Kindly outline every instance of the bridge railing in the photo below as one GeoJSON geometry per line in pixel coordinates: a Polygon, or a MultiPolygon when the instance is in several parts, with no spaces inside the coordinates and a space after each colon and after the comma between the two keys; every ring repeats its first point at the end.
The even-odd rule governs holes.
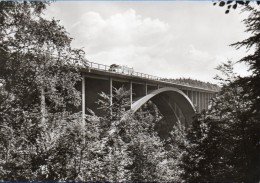
{"type": "Polygon", "coordinates": [[[89,63],[89,67],[92,68],[100,70],[109,71],[110,66],[97,63],[91,62],[87,62],[89,63]]]}
{"type": "Polygon", "coordinates": [[[135,76],[148,79],[155,80],[162,80],[163,78],[147,74],[139,72],[127,70],[113,70],[110,66],[106,65],[93,62],[88,61],[88,63],[90,68],[100,70],[109,72],[113,73],[117,73],[119,74],[135,76]]]}
{"type": "MultiPolygon", "coordinates": [[[[116,73],[124,75],[136,76],[137,77],[144,78],[152,80],[156,80],[164,82],[169,83],[169,81],[165,81],[165,78],[160,77],[147,74],[139,72],[138,72],[131,70],[123,70],[112,68],[110,66],[93,62],[88,61],[89,67],[92,69],[104,71],[112,73],[116,73]]],[[[204,88],[196,87],[190,85],[182,84],[176,82],[176,83],[171,81],[170,83],[171,83],[175,84],[189,87],[198,88],[206,90],[210,90],[214,91],[212,89],[208,89],[204,88]]]]}

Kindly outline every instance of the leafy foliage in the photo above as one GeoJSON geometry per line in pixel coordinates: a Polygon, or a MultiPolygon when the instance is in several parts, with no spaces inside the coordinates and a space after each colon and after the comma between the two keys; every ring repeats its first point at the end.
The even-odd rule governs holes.
{"type": "Polygon", "coordinates": [[[222,7],[226,6],[227,8],[225,12],[227,15],[232,9],[236,10],[234,9],[238,9],[236,8],[240,6],[242,7],[246,7],[254,3],[258,5],[259,7],[260,3],[259,1],[252,1],[236,0],[230,0],[228,1],[222,1],[214,2],[213,5],[217,5],[217,4],[221,7],[222,7]]]}
{"type": "Polygon", "coordinates": [[[219,67],[226,77],[221,79],[223,87],[216,98],[212,99],[210,111],[199,114],[195,119],[191,128],[188,132],[187,139],[189,143],[185,148],[186,153],[183,157],[182,165],[184,169],[183,178],[187,181],[200,181],[221,182],[225,181],[238,182],[258,182],[260,178],[256,172],[259,172],[260,163],[259,158],[260,149],[259,144],[259,134],[260,126],[259,122],[250,111],[251,110],[252,102],[248,99],[247,95],[243,95],[243,88],[237,84],[238,78],[232,71],[232,63],[230,62],[219,67]]]}
{"type": "Polygon", "coordinates": [[[222,86],[221,90],[216,98],[212,99],[210,111],[199,114],[195,120],[192,127],[187,133],[187,138],[188,144],[185,148],[185,154],[181,162],[181,166],[185,169],[182,178],[187,181],[240,182],[260,182],[260,177],[259,175],[260,159],[259,155],[260,151],[260,134],[260,112],[259,103],[260,96],[259,83],[260,79],[259,54],[259,26],[260,14],[257,8],[252,6],[249,1],[244,2],[240,1],[219,2],[220,7],[228,4],[228,10],[232,5],[235,10],[238,4],[244,6],[243,10],[250,13],[249,17],[244,20],[247,28],[247,32],[251,33],[250,37],[240,42],[232,44],[238,49],[244,46],[248,49],[254,49],[253,53],[246,56],[239,61],[250,65],[251,75],[244,77],[237,76],[233,71],[233,63],[229,62],[218,67],[225,78],[216,76],[221,82],[222,86]]]}
{"type": "Polygon", "coordinates": [[[81,122],[80,113],[73,114],[80,104],[80,93],[76,90],[75,86],[81,77],[77,67],[84,65],[83,52],[80,50],[75,50],[70,47],[71,39],[63,27],[55,20],[45,20],[41,15],[47,4],[42,2],[27,2],[1,1],[0,4],[0,71],[0,125],[1,135],[0,146],[1,152],[0,173],[1,181],[43,181],[74,180],[77,174],[77,166],[71,166],[71,161],[77,161],[72,154],[79,153],[79,148],[70,144],[75,141],[81,136],[81,132],[78,128],[79,122],[81,122]]]}
{"type": "Polygon", "coordinates": [[[199,87],[207,89],[219,91],[220,89],[220,87],[218,85],[207,82],[203,82],[203,81],[196,80],[189,78],[183,78],[173,79],[169,79],[165,78],[165,79],[162,80],[164,81],[171,82],[179,84],[190,85],[190,86],[199,87]]]}
{"type": "Polygon", "coordinates": [[[102,93],[101,98],[98,102],[107,114],[102,117],[98,117],[93,114],[87,116],[87,124],[91,123],[97,119],[100,126],[99,137],[96,142],[103,143],[99,146],[99,149],[95,151],[100,159],[96,157],[96,163],[91,165],[92,167],[90,171],[92,175],[103,175],[103,177],[86,177],[86,174],[82,174],[83,180],[100,181],[161,181],[179,181],[179,173],[176,167],[173,167],[176,163],[178,157],[172,157],[169,155],[177,151],[172,149],[166,150],[164,142],[159,137],[155,129],[155,125],[156,117],[146,112],[141,112],[134,115],[129,111],[125,111],[124,107],[129,105],[129,92],[121,88],[115,90],[113,105],[110,105],[109,99],[110,97],[102,93]],[[96,172],[97,168],[100,172],[96,172]]]}
{"type": "Polygon", "coordinates": [[[238,42],[232,45],[234,46],[238,49],[241,47],[246,47],[247,49],[251,49],[255,51],[253,53],[246,56],[241,59],[240,62],[243,62],[250,66],[250,71],[252,71],[252,75],[246,77],[240,78],[239,79],[237,83],[238,84],[244,89],[243,91],[243,95],[248,95],[248,100],[252,101],[252,105],[251,109],[254,114],[258,113],[260,109],[259,105],[260,99],[260,86],[259,82],[260,78],[260,63],[259,59],[260,51],[260,47],[259,43],[260,39],[260,13],[256,8],[250,7],[249,6],[244,9],[244,11],[248,11],[250,14],[248,18],[244,20],[244,24],[245,23],[247,28],[246,32],[250,32],[252,36],[242,41],[238,42]],[[253,112],[255,109],[257,111],[253,112]]]}
{"type": "Polygon", "coordinates": [[[71,39],[65,29],[55,20],[47,20],[42,17],[42,13],[48,3],[38,2],[30,2],[0,1],[0,8],[0,106],[0,181],[124,181],[128,180],[139,181],[179,181],[179,172],[176,167],[179,156],[172,156],[179,150],[168,145],[166,151],[166,144],[157,134],[155,127],[157,116],[148,112],[142,112],[136,115],[127,112],[129,108],[129,93],[122,88],[114,91],[113,104],[109,103],[111,97],[103,93],[98,103],[100,107],[104,112],[105,116],[87,115],[83,121],[82,115],[79,111],[80,101],[80,93],[76,88],[81,79],[79,68],[87,66],[83,51],[70,48],[71,39]]]}

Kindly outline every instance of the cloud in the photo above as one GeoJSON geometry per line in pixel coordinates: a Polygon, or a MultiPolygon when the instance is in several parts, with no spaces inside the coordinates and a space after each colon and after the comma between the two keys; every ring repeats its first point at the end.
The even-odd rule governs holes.
{"type": "Polygon", "coordinates": [[[144,64],[154,61],[154,58],[158,57],[164,53],[167,48],[169,48],[169,43],[173,37],[170,33],[168,24],[158,19],[153,19],[149,17],[143,17],[137,14],[132,8],[122,13],[115,14],[107,18],[103,18],[98,12],[88,12],[82,15],[80,19],[73,26],[71,31],[75,37],[74,44],[78,46],[84,45],[87,55],[91,60],[106,64],[118,63],[119,64],[127,64],[138,68],[144,64]]]}
{"type": "Polygon", "coordinates": [[[199,50],[194,47],[194,45],[190,44],[187,52],[187,56],[192,59],[194,60],[201,61],[201,60],[204,61],[212,60],[213,59],[212,54],[211,56],[208,52],[199,50]]]}
{"type": "Polygon", "coordinates": [[[216,55],[207,51],[203,50],[197,49],[194,45],[190,44],[187,49],[184,55],[184,57],[185,63],[187,67],[186,68],[187,73],[184,73],[184,75],[192,78],[201,80],[214,82],[213,78],[216,74],[217,72],[215,68],[220,64],[220,63],[228,61],[226,60],[228,59],[220,55],[216,55]]]}
{"type": "MultiPolygon", "coordinates": [[[[74,39],[72,47],[84,47],[87,59],[91,61],[109,65],[113,63],[131,66],[137,71],[168,78],[189,77],[206,81],[212,81],[217,72],[214,68],[222,62],[226,62],[228,59],[236,61],[245,56],[246,50],[241,49],[236,50],[228,45],[237,41],[245,39],[248,35],[243,33],[245,28],[241,20],[245,17],[236,11],[232,12],[227,16],[223,11],[223,9],[214,7],[211,2],[167,2],[159,3],[157,2],[145,4],[138,2],[110,2],[104,3],[83,1],[85,2],[57,2],[52,4],[47,10],[46,16],[50,18],[54,17],[61,20],[61,24],[64,25],[74,39]]],[[[238,65],[235,70],[242,74],[246,74],[246,65],[238,65]]]]}
{"type": "MultiPolygon", "coordinates": [[[[189,38],[190,30],[186,30],[179,31],[184,28],[170,22],[163,21],[157,18],[153,18],[138,14],[134,9],[127,9],[127,10],[106,16],[98,11],[88,11],[82,14],[75,23],[71,26],[69,31],[74,39],[73,43],[75,47],[84,47],[86,54],[88,60],[108,65],[115,63],[122,65],[127,65],[134,68],[137,72],[142,72],[158,76],[171,78],[188,77],[205,81],[215,82],[213,79],[217,72],[215,69],[221,62],[226,62],[227,58],[217,52],[213,49],[206,49],[205,44],[210,48],[212,47],[212,40],[208,40],[201,46],[200,42],[197,42],[198,37],[195,37],[193,32],[189,38]]],[[[198,34],[202,33],[199,30],[198,34]]],[[[217,49],[221,47],[216,46],[217,49]]]]}

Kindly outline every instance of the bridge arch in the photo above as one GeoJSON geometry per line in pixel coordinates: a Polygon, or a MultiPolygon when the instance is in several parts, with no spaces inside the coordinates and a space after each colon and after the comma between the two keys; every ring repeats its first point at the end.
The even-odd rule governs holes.
{"type": "Polygon", "coordinates": [[[176,88],[170,87],[164,87],[166,88],[161,88],[153,91],[145,96],[139,99],[132,104],[131,109],[134,113],[135,112],[139,109],[146,103],[150,100],[155,104],[166,120],[167,121],[171,123],[175,123],[178,119],[176,115],[175,106],[176,104],[181,111],[184,117],[184,121],[180,121],[185,124],[183,125],[187,125],[191,124],[192,118],[194,116],[195,112],[195,108],[193,104],[187,95],[186,95],[180,90],[176,88]]]}

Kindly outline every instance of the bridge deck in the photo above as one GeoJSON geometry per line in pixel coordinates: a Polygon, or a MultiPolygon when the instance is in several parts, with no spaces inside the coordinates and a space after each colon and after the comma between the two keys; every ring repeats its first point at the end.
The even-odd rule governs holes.
{"type": "Polygon", "coordinates": [[[204,88],[192,86],[187,84],[182,84],[171,82],[163,81],[164,78],[151,75],[133,71],[130,72],[129,70],[120,72],[116,71],[111,71],[110,66],[102,64],[92,62],[88,62],[89,64],[89,68],[83,69],[82,68],[82,72],[86,75],[91,75],[93,78],[93,75],[97,75],[97,77],[104,76],[112,76],[118,78],[127,80],[131,80],[139,82],[145,82],[151,84],[159,85],[161,86],[176,87],[182,90],[191,90],[204,92],[211,93],[215,93],[219,92],[216,90],[212,90],[204,88]]]}

